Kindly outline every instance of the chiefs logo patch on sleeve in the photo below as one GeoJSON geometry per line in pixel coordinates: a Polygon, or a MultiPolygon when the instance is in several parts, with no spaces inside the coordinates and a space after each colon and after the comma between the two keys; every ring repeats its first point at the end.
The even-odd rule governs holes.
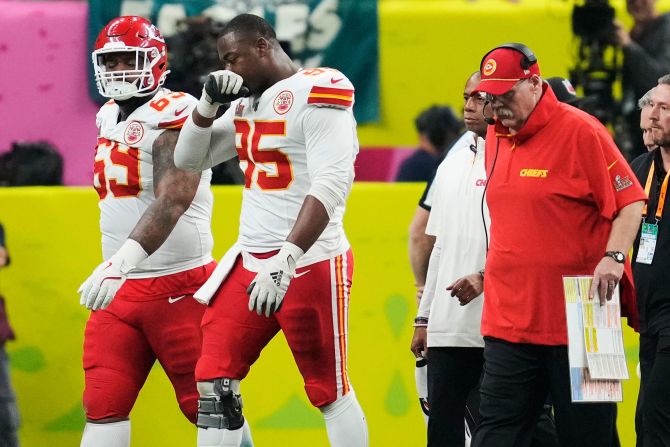
{"type": "Polygon", "coordinates": [[[127,145],[133,145],[139,142],[143,138],[144,134],[144,129],[141,123],[137,121],[131,121],[126,128],[124,134],[124,139],[127,145]]]}
{"type": "Polygon", "coordinates": [[[293,103],[294,97],[291,91],[285,90],[277,95],[274,100],[273,105],[274,109],[276,113],[282,115],[287,113],[290,109],[293,103]]]}

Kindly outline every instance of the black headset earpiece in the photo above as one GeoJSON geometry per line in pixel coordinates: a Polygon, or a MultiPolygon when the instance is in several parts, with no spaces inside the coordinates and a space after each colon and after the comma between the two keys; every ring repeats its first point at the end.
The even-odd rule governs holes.
{"type": "Polygon", "coordinates": [[[482,59],[480,63],[480,67],[482,66],[489,54],[497,49],[504,48],[512,49],[519,52],[523,54],[524,57],[521,62],[521,67],[525,70],[529,69],[533,65],[537,62],[537,58],[532,50],[525,45],[520,43],[507,43],[498,46],[487,53],[482,59]]]}
{"type": "Polygon", "coordinates": [[[491,101],[488,99],[487,99],[484,104],[482,108],[482,115],[484,120],[488,125],[492,125],[495,124],[495,120],[491,117],[487,117],[485,113],[485,109],[488,104],[490,106],[491,101]]]}

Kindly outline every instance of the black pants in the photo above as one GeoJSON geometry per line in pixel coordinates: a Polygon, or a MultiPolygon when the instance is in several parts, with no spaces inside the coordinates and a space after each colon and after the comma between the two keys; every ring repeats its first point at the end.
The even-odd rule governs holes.
{"type": "Polygon", "coordinates": [[[653,447],[670,446],[670,329],[662,330],[655,336],[640,335],[640,353],[641,383],[636,417],[637,447],[653,447]]]}
{"type": "MultiPolygon", "coordinates": [[[[431,405],[428,426],[428,447],[464,447],[464,416],[468,423],[472,433],[480,422],[479,405],[479,386],[484,362],[483,349],[479,348],[447,347],[429,348],[428,377],[428,401],[431,405]]],[[[535,428],[532,447],[559,447],[550,406],[546,406],[535,428]]]]}
{"type": "Polygon", "coordinates": [[[476,394],[481,376],[483,361],[483,349],[479,348],[451,347],[438,347],[428,349],[428,401],[430,405],[430,411],[428,425],[428,447],[463,447],[465,440],[465,431],[464,420],[468,396],[472,391],[476,394]]]}
{"type": "Polygon", "coordinates": [[[481,420],[473,441],[473,447],[526,447],[531,446],[536,424],[543,409],[547,393],[551,394],[558,437],[561,447],[611,447],[616,444],[616,407],[613,403],[591,404],[571,404],[571,397],[567,346],[549,346],[513,343],[485,336],[485,358],[484,373],[480,389],[481,398],[480,409],[481,420]]]}

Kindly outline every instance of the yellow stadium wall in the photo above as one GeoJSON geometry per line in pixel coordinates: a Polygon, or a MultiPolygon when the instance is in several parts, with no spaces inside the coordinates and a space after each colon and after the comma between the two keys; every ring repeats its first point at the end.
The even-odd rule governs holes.
{"type": "MultiPolygon", "coordinates": [[[[81,361],[83,330],[88,313],[78,303],[76,289],[100,260],[100,238],[98,227],[97,197],[93,189],[73,188],[0,189],[0,220],[6,229],[13,265],[0,272],[0,291],[7,297],[9,314],[18,336],[17,341],[8,345],[12,363],[12,373],[23,421],[20,434],[24,446],[77,446],[84,420],[80,400],[83,384],[81,361]]],[[[415,310],[414,288],[407,258],[407,228],[423,186],[415,184],[356,184],[348,204],[345,226],[355,253],[355,270],[350,313],[350,376],[368,419],[372,446],[424,446],[424,423],[415,397],[413,357],[408,349],[413,331],[411,325],[415,310]]],[[[298,372],[282,337],[278,336],[266,350],[243,384],[245,407],[257,446],[327,446],[327,439],[320,414],[308,404],[298,372]]],[[[195,432],[178,410],[170,385],[158,366],[152,373],[132,414],[132,439],[135,446],[195,446],[195,432]]],[[[216,187],[215,191],[214,230],[216,256],[220,256],[236,237],[241,195],[239,187],[216,187]]],[[[638,382],[634,378],[625,383],[625,402],[620,407],[619,424],[624,446],[633,446],[633,418],[638,382]]],[[[625,333],[629,366],[633,377],[637,354],[637,338],[631,333],[625,333]]]]}
{"type": "MultiPolygon", "coordinates": [[[[460,114],[462,107],[462,91],[467,77],[479,68],[480,60],[486,52],[497,45],[507,42],[523,42],[533,49],[538,58],[544,77],[560,76],[567,77],[569,68],[574,65],[575,43],[572,38],[570,17],[574,1],[554,0],[519,0],[515,2],[505,0],[380,0],[379,7],[380,76],[380,122],[360,126],[359,134],[362,146],[411,146],[417,142],[413,122],[419,112],[433,104],[449,104],[460,114]]],[[[617,17],[630,27],[631,20],[625,11],[625,0],[609,0],[617,10],[617,17]]],[[[670,0],[658,0],[659,11],[670,10],[670,0]]]]}
{"type": "Polygon", "coordinates": [[[457,1],[398,1],[388,0],[379,2],[380,76],[381,117],[378,123],[360,126],[359,135],[364,146],[382,146],[386,145],[407,146],[417,142],[413,121],[420,111],[433,104],[450,104],[457,113],[461,113],[463,87],[468,76],[479,68],[480,61],[486,51],[504,42],[524,42],[535,51],[541,64],[542,73],[566,76],[571,47],[570,24],[570,5],[564,2],[532,0],[516,4],[504,1],[479,0],[475,2],[457,1]]]}

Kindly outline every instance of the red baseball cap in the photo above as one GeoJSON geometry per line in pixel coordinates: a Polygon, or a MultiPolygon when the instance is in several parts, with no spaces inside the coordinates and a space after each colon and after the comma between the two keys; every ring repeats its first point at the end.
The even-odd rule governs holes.
{"type": "Polygon", "coordinates": [[[539,66],[536,61],[527,68],[523,67],[525,55],[519,50],[507,47],[497,47],[486,54],[482,60],[480,68],[481,80],[474,92],[480,91],[494,95],[501,95],[509,91],[520,80],[529,78],[533,75],[540,75],[539,66]]]}

